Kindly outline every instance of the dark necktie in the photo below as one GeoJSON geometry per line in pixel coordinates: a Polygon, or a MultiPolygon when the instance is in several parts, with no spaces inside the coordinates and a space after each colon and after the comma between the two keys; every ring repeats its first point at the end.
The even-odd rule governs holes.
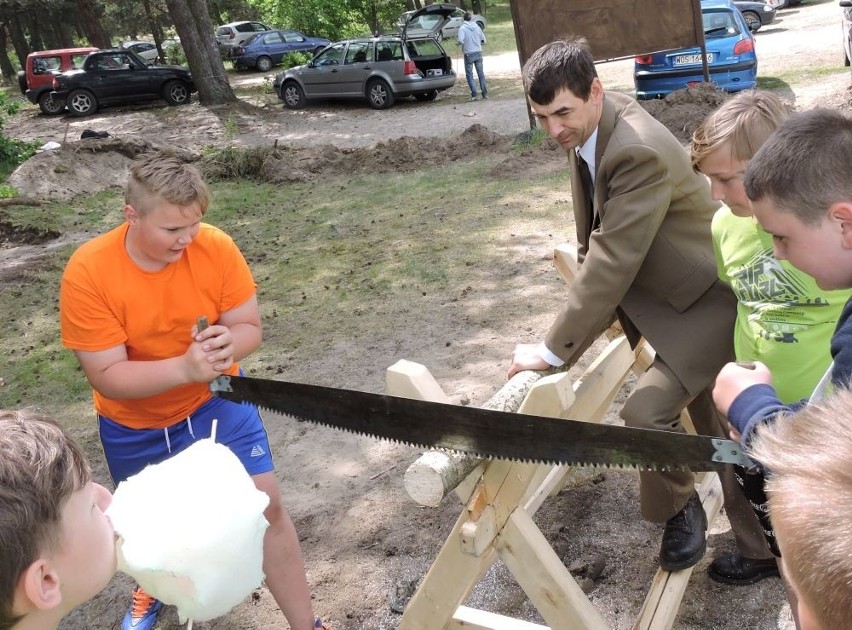
{"type": "Polygon", "coordinates": [[[588,206],[591,212],[591,218],[590,223],[592,232],[600,226],[599,216],[594,207],[594,186],[589,167],[586,162],[579,154],[577,155],[579,171],[585,195],[588,202],[588,206]]]}

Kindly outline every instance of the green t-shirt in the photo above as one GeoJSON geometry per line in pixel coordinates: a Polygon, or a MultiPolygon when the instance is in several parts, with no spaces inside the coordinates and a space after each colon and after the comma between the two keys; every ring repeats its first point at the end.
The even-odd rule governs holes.
{"type": "Polygon", "coordinates": [[[715,215],[712,224],[712,233],[719,277],[730,284],[738,300],[734,344],[737,361],[758,360],[766,364],[772,372],[774,386],[782,402],[790,403],[809,397],[830,364],[829,344],[841,311],[852,290],[826,291],[819,288],[813,278],[784,261],[773,258],[772,238],[751,218],[736,217],[725,205],[715,215]]]}

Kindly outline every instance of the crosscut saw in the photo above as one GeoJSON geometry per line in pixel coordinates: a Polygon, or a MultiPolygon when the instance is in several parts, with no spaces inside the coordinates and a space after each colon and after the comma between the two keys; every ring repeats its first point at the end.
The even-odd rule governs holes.
{"type": "Polygon", "coordinates": [[[632,468],[647,470],[681,470],[702,471],[721,470],[726,464],[735,463],[748,467],[751,463],[737,442],[719,438],[506,412],[410,399],[343,389],[248,377],[220,376],[209,385],[214,395],[227,400],[252,404],[305,421],[354,433],[403,443],[424,449],[440,449],[470,454],[480,457],[548,464],[632,468]]]}

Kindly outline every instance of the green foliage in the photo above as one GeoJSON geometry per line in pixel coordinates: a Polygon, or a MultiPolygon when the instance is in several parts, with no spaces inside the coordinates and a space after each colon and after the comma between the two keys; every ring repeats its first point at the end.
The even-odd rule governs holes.
{"type": "Polygon", "coordinates": [[[13,198],[18,196],[18,192],[16,188],[8,184],[0,184],[0,198],[7,199],[13,198]]]}
{"type": "Polygon", "coordinates": [[[164,51],[167,57],[167,65],[175,65],[188,66],[188,61],[183,47],[179,44],[174,44],[176,45],[167,46],[164,51]]]}
{"type": "Polygon", "coordinates": [[[19,165],[33,155],[41,144],[37,142],[28,142],[7,137],[2,134],[2,129],[8,116],[13,115],[19,111],[21,104],[19,100],[10,99],[5,92],[0,92],[0,175],[4,178],[19,165]]]}
{"type": "Polygon", "coordinates": [[[303,52],[290,52],[282,60],[282,65],[283,69],[287,69],[306,64],[313,58],[311,54],[303,52]]]}
{"type": "Polygon", "coordinates": [[[517,155],[538,147],[548,139],[548,133],[539,127],[518,134],[513,141],[511,149],[513,154],[517,155]]]}

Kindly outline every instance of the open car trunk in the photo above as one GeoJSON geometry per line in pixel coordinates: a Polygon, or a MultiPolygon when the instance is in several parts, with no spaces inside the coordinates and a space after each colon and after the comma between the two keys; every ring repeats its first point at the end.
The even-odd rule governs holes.
{"type": "Polygon", "coordinates": [[[452,63],[452,59],[440,45],[437,41],[431,38],[421,38],[410,40],[406,42],[406,48],[411,59],[424,76],[444,75],[453,73],[452,63]]]}

